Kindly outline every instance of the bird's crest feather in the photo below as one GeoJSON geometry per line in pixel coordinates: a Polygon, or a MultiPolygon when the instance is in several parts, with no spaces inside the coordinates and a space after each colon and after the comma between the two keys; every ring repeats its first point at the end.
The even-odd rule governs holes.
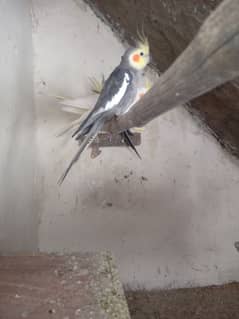
{"type": "Polygon", "coordinates": [[[145,34],[143,25],[141,29],[141,31],[138,27],[137,30],[137,43],[138,47],[143,49],[145,52],[149,52],[149,43],[148,39],[145,34]]]}

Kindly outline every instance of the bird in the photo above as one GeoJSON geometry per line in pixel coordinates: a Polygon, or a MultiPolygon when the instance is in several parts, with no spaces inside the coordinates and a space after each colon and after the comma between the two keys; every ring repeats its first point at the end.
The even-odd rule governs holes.
{"type": "MultiPolygon", "coordinates": [[[[146,38],[144,34],[140,34],[135,46],[128,48],[122,57],[120,63],[113,71],[105,82],[102,90],[99,95],[94,107],[88,115],[82,122],[72,136],[75,140],[79,142],[79,148],[76,154],[71,161],[67,168],[58,180],[58,184],[61,185],[65,179],[72,167],[78,160],[81,154],[87,146],[89,146],[97,135],[102,129],[105,123],[114,117],[117,117],[127,112],[137,98],[138,92],[138,87],[142,79],[143,72],[150,61],[150,51],[148,39],[146,38]]],[[[128,143],[129,143],[129,132],[122,132],[128,143]]]]}
{"type": "MultiPolygon", "coordinates": [[[[79,126],[79,125],[88,114],[88,109],[92,108],[91,104],[96,103],[97,97],[101,92],[103,88],[105,80],[103,74],[100,80],[94,77],[88,77],[91,85],[91,91],[92,95],[85,97],[71,99],[53,95],[58,101],[58,103],[62,105],[61,110],[68,113],[75,114],[78,118],[63,128],[56,136],[61,136],[65,134],[79,126]]],[[[132,104],[129,109],[150,89],[152,85],[147,77],[143,76],[142,79],[142,83],[138,87],[138,92],[135,100],[132,104]]],[[[120,133],[122,139],[128,147],[132,149],[141,160],[141,157],[134,145],[130,137],[134,135],[131,130],[127,130],[120,133]]],[[[133,131],[143,131],[143,128],[134,128],[133,131]]]]}

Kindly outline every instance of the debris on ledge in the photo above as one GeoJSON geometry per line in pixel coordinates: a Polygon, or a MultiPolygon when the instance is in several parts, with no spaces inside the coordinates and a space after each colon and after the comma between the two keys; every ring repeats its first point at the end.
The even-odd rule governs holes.
{"type": "Polygon", "coordinates": [[[130,317],[126,301],[116,267],[110,253],[99,253],[95,254],[85,253],[84,254],[58,255],[51,255],[44,254],[33,256],[0,256],[0,318],[9,319],[29,318],[34,319],[56,318],[69,319],[73,318],[86,319],[129,319],[130,317]]]}

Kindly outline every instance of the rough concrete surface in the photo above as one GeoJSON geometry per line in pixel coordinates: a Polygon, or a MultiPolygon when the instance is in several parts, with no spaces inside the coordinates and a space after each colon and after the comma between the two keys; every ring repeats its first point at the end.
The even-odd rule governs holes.
{"type": "Polygon", "coordinates": [[[55,255],[22,256],[0,257],[0,319],[18,319],[22,318],[37,319],[53,318],[70,319],[76,318],[83,319],[129,319],[129,313],[123,291],[116,268],[111,255],[108,253],[88,254],[81,254],[63,255],[59,256],[55,255]]]}
{"type": "MultiPolygon", "coordinates": [[[[30,20],[30,1],[16,1],[0,1],[0,15],[5,27],[0,30],[3,39],[1,55],[1,135],[0,180],[1,186],[0,199],[0,251],[40,250],[50,252],[63,252],[111,250],[116,257],[123,282],[134,287],[157,288],[172,288],[225,283],[234,280],[239,280],[238,265],[239,218],[238,213],[239,202],[238,193],[239,177],[238,162],[231,159],[192,117],[181,107],[148,124],[142,135],[142,142],[138,149],[144,160],[139,160],[125,148],[105,148],[95,160],[90,160],[90,150],[86,151],[61,188],[57,186],[57,181],[78,147],[70,137],[57,138],[55,134],[73,118],[61,112],[53,95],[62,95],[71,98],[89,94],[90,88],[88,77],[94,76],[100,79],[103,72],[107,76],[118,63],[125,47],[107,25],[98,19],[86,3],[80,0],[32,0],[32,31],[30,20]],[[33,97],[32,82],[34,76],[35,109],[32,101],[33,97]],[[34,57],[34,74],[31,67],[34,57]]],[[[117,7],[119,2],[113,2],[117,7]]]]}
{"type": "Polygon", "coordinates": [[[38,244],[38,223],[37,210],[35,204],[35,194],[34,181],[36,165],[36,141],[35,110],[33,97],[34,93],[33,88],[33,55],[32,42],[31,11],[30,2],[27,0],[19,1],[0,1],[0,19],[1,23],[0,34],[0,70],[0,105],[1,109],[0,122],[0,252],[6,252],[27,251],[36,251],[38,244]]]}
{"type": "Polygon", "coordinates": [[[223,286],[216,286],[201,288],[196,288],[160,291],[154,291],[150,292],[144,291],[130,291],[126,292],[129,307],[131,316],[132,319],[239,319],[239,284],[233,283],[223,286]]]}

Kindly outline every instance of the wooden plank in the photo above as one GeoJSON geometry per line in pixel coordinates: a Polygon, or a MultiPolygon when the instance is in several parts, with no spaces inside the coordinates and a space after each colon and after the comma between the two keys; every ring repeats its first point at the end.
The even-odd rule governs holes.
{"type": "Polygon", "coordinates": [[[60,256],[52,255],[0,257],[0,319],[19,319],[23,318],[36,319],[54,318],[65,319],[77,318],[88,319],[120,318],[129,319],[129,315],[121,284],[119,280],[117,271],[112,260],[111,254],[79,254],[77,255],[64,255],[60,256]]]}
{"type": "MultiPolygon", "coordinates": [[[[127,147],[124,140],[123,139],[117,132],[117,134],[103,133],[99,133],[98,135],[92,143],[90,147],[91,147],[92,151],[91,152],[91,158],[96,158],[99,154],[100,156],[101,152],[100,148],[105,147],[127,147]]],[[[131,136],[131,140],[133,144],[133,145],[137,146],[141,144],[141,134],[139,133],[135,133],[131,136]]]]}
{"type": "Polygon", "coordinates": [[[109,131],[113,132],[136,126],[143,126],[156,117],[169,110],[179,105],[184,104],[222,84],[239,76],[239,0],[224,0],[220,6],[210,15],[201,28],[198,34],[188,47],[165,73],[160,78],[151,90],[137,103],[132,108],[128,113],[118,119],[113,119],[106,127],[109,131]]]}
{"type": "MultiPolygon", "coordinates": [[[[123,139],[119,134],[99,133],[96,139],[92,142],[91,147],[96,147],[94,146],[103,147],[125,147],[126,145],[123,139]]],[[[134,145],[137,146],[141,144],[141,134],[139,133],[135,133],[131,136],[131,140],[134,145]]]]}

